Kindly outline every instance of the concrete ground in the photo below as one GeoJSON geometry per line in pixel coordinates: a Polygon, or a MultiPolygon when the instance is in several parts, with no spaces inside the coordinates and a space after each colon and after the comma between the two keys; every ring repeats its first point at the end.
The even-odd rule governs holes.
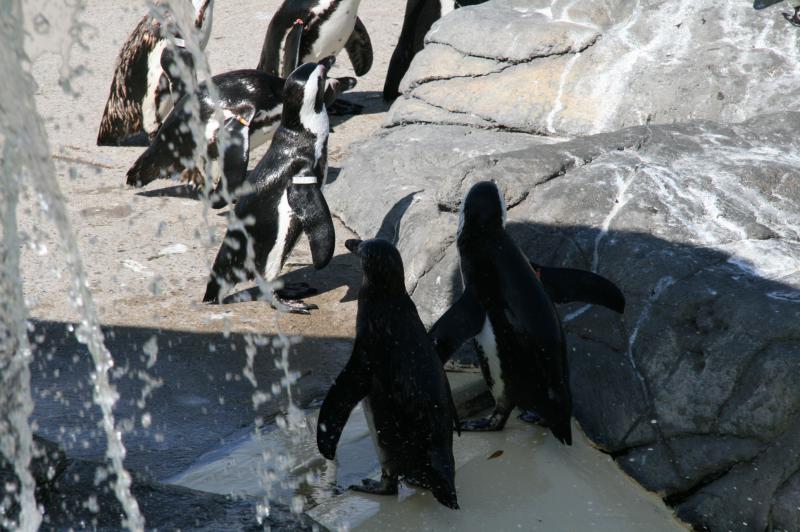
{"type": "MultiPolygon", "coordinates": [[[[306,338],[292,347],[289,362],[299,381],[294,400],[305,406],[321,396],[347,359],[354,332],[359,266],[342,244],[353,234],[337,220],[337,249],[331,265],[319,272],[313,271],[306,242],[301,240],[283,271],[295,280],[305,279],[321,291],[306,300],[321,307],[309,316],[281,315],[259,300],[215,306],[200,304],[210,266],[226,226],[226,217],[204,210],[203,204],[174,182],[158,181],[141,190],[124,186],[125,172],[143,148],[101,148],[94,145],[119,47],[144,12],[143,3],[126,0],[89,0],[83,17],[85,48],[74,47],[70,64],[80,68],[71,82],[75,95],[66,93],[59,84],[60,56],[51,54],[36,57],[32,69],[38,84],[36,98],[39,114],[44,115],[61,187],[109,347],[116,361],[115,381],[122,397],[115,413],[126,431],[129,467],[150,473],[155,479],[186,478],[193,467],[237,444],[259,418],[268,421],[286,408],[286,394],[271,386],[285,375],[271,360],[281,355],[268,344],[277,331],[306,338]],[[256,345],[255,361],[251,360],[250,345],[256,345]]],[[[430,528],[470,526],[500,528],[509,521],[492,520],[492,509],[514,498],[507,517],[547,530],[591,528],[601,516],[610,531],[625,521],[629,529],[672,529],[669,513],[616,471],[610,460],[581,441],[573,450],[559,447],[542,430],[515,422],[504,433],[457,438],[461,512],[454,513],[432,504],[429,496],[409,496],[398,502],[366,498],[373,509],[352,517],[368,528],[400,529],[422,512],[430,528]],[[570,521],[551,520],[558,504],[568,508],[570,521]],[[516,484],[501,486],[496,482],[511,474],[516,484]],[[511,488],[530,497],[512,498],[511,488]]],[[[85,349],[76,342],[68,325],[79,318],[69,304],[67,268],[51,223],[40,215],[32,197],[20,208],[20,224],[29,242],[23,253],[24,290],[30,309],[37,352],[33,371],[37,432],[60,442],[72,456],[102,460],[104,442],[91,401],[90,368],[85,349]]],[[[332,179],[354,143],[373,134],[382,122],[386,108],[379,96],[387,66],[402,23],[404,0],[364,0],[359,11],[372,36],[376,63],[348,98],[365,106],[365,114],[334,123],[329,148],[332,179]]],[[[213,73],[256,65],[264,33],[278,0],[217,0],[212,36],[207,51],[213,73]]],[[[328,525],[335,524],[357,496],[347,494],[319,508],[314,517],[328,525]]],[[[343,53],[333,75],[351,75],[349,62],[343,53]]],[[[236,291],[246,298],[252,285],[242,284],[236,291]]],[[[254,166],[265,146],[250,157],[254,166]]],[[[201,474],[191,487],[203,489],[201,474]]]]}

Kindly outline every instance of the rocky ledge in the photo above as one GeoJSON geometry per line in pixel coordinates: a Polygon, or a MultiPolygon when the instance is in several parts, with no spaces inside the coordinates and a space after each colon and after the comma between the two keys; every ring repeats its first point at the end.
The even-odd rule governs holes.
{"type": "Polygon", "coordinates": [[[796,56],[797,34],[780,25],[778,11],[754,12],[746,2],[729,8],[723,21],[712,2],[623,2],[586,3],[497,0],[472,8],[459,9],[435,25],[404,81],[405,95],[392,107],[385,130],[355,151],[325,193],[334,212],[361,237],[381,236],[397,243],[406,264],[407,285],[428,326],[461,294],[455,238],[460,200],[473,181],[492,179],[502,188],[509,208],[508,229],[529,256],[541,263],[594,270],[618,283],[628,299],[625,315],[577,304],[560,308],[569,338],[575,416],[591,440],[645,487],[660,494],[682,519],[701,530],[800,530],[800,237],[800,112],[769,113],[797,91],[783,83],[800,70],[796,56]],[[747,44],[736,42],[736,36],[756,36],[747,44]],[[736,46],[750,47],[737,56],[736,46]]]}

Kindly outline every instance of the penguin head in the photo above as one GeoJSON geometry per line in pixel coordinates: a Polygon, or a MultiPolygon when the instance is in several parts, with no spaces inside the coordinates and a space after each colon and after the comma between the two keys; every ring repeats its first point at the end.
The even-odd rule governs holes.
{"type": "Polygon", "coordinates": [[[402,259],[396,247],[386,240],[377,238],[364,241],[356,239],[349,239],[344,243],[348,250],[360,257],[363,273],[362,289],[379,288],[382,292],[390,294],[405,293],[404,271],[402,259]]]}
{"type": "Polygon", "coordinates": [[[327,121],[327,112],[325,108],[325,91],[327,75],[336,60],[332,55],[317,63],[306,63],[295,69],[287,79],[284,87],[283,98],[282,125],[292,128],[300,126],[315,133],[318,128],[322,132],[320,121],[327,121]]]}
{"type": "Polygon", "coordinates": [[[457,234],[459,239],[463,233],[481,234],[492,230],[503,229],[506,223],[507,211],[503,194],[493,181],[482,181],[473,185],[467,193],[461,205],[459,224],[457,234]]]}

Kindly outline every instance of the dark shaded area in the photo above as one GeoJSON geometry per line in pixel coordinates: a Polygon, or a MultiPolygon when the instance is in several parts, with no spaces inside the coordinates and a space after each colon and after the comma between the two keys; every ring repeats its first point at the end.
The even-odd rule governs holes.
{"type": "Polygon", "coordinates": [[[192,185],[183,184],[163,188],[139,192],[135,195],[145,197],[173,197],[175,198],[201,200],[202,195],[196,187],[192,185]]]}
{"type": "MultiPolygon", "coordinates": [[[[288,284],[293,283],[306,283],[315,289],[317,294],[323,294],[347,285],[348,291],[339,302],[346,302],[356,300],[361,282],[359,260],[350,253],[345,253],[333,257],[324,270],[316,270],[311,264],[303,266],[283,275],[279,278],[288,284]],[[319,271],[324,271],[326,275],[320,275],[319,271]]],[[[230,294],[223,299],[223,304],[228,304],[262,299],[262,293],[259,287],[253,286],[230,294]]]]}
{"type": "MultiPolygon", "coordinates": [[[[281,379],[283,372],[275,367],[274,359],[281,354],[271,344],[272,338],[261,338],[238,334],[229,335],[130,327],[105,327],[106,344],[114,356],[113,382],[120,396],[115,409],[117,425],[125,428],[124,441],[128,451],[126,466],[156,479],[163,479],[183,471],[200,455],[221,445],[253,424],[257,417],[268,422],[287,407],[285,391],[254,409],[252,396],[256,391],[272,395],[272,385],[281,379]],[[253,373],[258,382],[256,387],[242,374],[246,364],[248,342],[256,351],[253,373]],[[144,345],[157,346],[157,356],[143,352],[144,345]]],[[[31,365],[33,397],[36,405],[33,417],[37,434],[59,443],[71,459],[103,461],[106,448],[105,435],[99,423],[101,416],[93,401],[90,375],[94,368],[90,355],[70,330],[72,323],[33,322],[32,340],[36,343],[34,360],[31,365]]],[[[302,376],[293,389],[295,401],[302,407],[323,396],[349,356],[352,340],[344,338],[316,338],[309,336],[290,350],[291,370],[302,376]]]]}

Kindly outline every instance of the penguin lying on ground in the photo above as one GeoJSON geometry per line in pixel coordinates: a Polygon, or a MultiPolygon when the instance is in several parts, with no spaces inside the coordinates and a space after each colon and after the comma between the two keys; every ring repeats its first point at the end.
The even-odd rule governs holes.
{"type": "Polygon", "coordinates": [[[553,302],[585,301],[600,303],[621,312],[624,308],[624,298],[612,282],[590,272],[533,265],[505,231],[506,208],[502,195],[493,182],[481,182],[472,187],[463,201],[457,239],[464,287],[464,294],[436,323],[429,333],[444,363],[464,341],[474,337],[478,349],[482,372],[495,400],[495,409],[489,418],[461,422],[462,430],[501,430],[514,406],[533,411],[561,442],[571,445],[571,397],[565,335],[553,302]]]}
{"type": "MultiPolygon", "coordinates": [[[[170,65],[175,65],[177,55],[185,62],[192,55],[187,52],[175,52],[162,24],[151,15],[145,15],[123,45],[118,56],[116,66],[103,116],[101,120],[97,142],[98,146],[135,145],[148,146],[150,138],[154,135],[169,112],[181,89],[177,87],[176,98],[171,95],[170,76],[166,73],[170,65]],[[168,53],[162,60],[164,52],[168,53]]],[[[209,39],[212,26],[213,0],[193,0],[195,12],[195,25],[197,29],[200,48],[204,49],[209,39]]],[[[183,42],[179,35],[175,35],[175,43],[179,48],[183,42]]]]}
{"type": "Polygon", "coordinates": [[[363,280],[359,295],[355,344],[349,361],[334,383],[324,400],[319,414],[317,432],[318,448],[324,457],[333,461],[339,438],[353,408],[362,400],[373,440],[377,448],[382,470],[380,482],[365,478],[360,486],[350,486],[354,490],[377,494],[397,494],[399,477],[410,483],[429,489],[441,504],[454,509],[458,508],[454,479],[455,469],[452,451],[452,432],[457,419],[449,385],[442,366],[411,299],[405,289],[402,259],[396,248],[384,239],[363,240],[347,240],[346,247],[361,258],[363,280]]]}
{"type": "MultiPolygon", "coordinates": [[[[335,239],[333,222],[321,189],[327,174],[327,144],[329,125],[324,99],[327,73],[335,60],[330,56],[319,63],[308,63],[296,69],[286,81],[283,94],[283,110],[280,124],[266,154],[247,178],[248,193],[241,197],[235,208],[235,220],[231,221],[221,247],[216,257],[203,302],[219,302],[231,286],[262,273],[268,282],[276,278],[302,231],[306,233],[311,249],[314,267],[319,269],[327,265],[333,254],[335,239]]],[[[292,300],[313,292],[304,284],[300,289],[274,294],[274,306],[280,310],[307,313],[316,306],[292,300]]]]}
{"type": "MultiPolygon", "coordinates": [[[[363,76],[370,70],[373,60],[371,41],[364,25],[357,15],[360,0],[285,0],[271,20],[263,43],[261,56],[257,69],[275,75],[285,76],[294,69],[295,65],[318,61],[324,57],[337,55],[344,48],[347,52],[357,76],[363,76]]],[[[333,110],[341,114],[356,112],[362,107],[339,101],[333,110]]]]}
{"type": "Polygon", "coordinates": [[[386,101],[392,101],[399,96],[399,84],[407,71],[414,57],[424,47],[424,39],[434,22],[456,8],[485,2],[487,0],[408,0],[406,7],[402,30],[390,62],[383,90],[383,96],[386,101]]]}
{"type": "MultiPolygon", "coordinates": [[[[143,186],[158,178],[169,178],[180,173],[183,180],[191,182],[202,188],[206,181],[203,160],[198,164],[193,159],[196,143],[190,125],[192,117],[196,119],[208,145],[206,158],[215,164],[218,151],[216,147],[219,125],[214,115],[215,106],[220,106],[227,124],[237,124],[226,119],[236,114],[235,110],[244,106],[251,106],[256,113],[248,124],[249,138],[249,149],[254,149],[269,140],[277,128],[281,117],[284,87],[286,80],[255,70],[237,70],[212,77],[218,97],[216,101],[211,97],[206,83],[201,84],[195,95],[199,104],[199,114],[192,115],[190,96],[184,96],[176,105],[159,130],[152,144],[140,156],[128,171],[126,181],[128,185],[143,186]]],[[[326,79],[325,96],[326,105],[334,101],[338,94],[354,87],[357,80],[349,78],[326,79]]],[[[227,179],[226,187],[229,194],[234,194],[246,176],[219,168],[219,172],[211,176],[211,185],[215,183],[220,187],[219,176],[224,174],[227,179]]],[[[224,206],[226,202],[220,195],[213,204],[215,208],[224,206]]],[[[212,169],[217,169],[218,165],[212,164],[212,169]]]]}

